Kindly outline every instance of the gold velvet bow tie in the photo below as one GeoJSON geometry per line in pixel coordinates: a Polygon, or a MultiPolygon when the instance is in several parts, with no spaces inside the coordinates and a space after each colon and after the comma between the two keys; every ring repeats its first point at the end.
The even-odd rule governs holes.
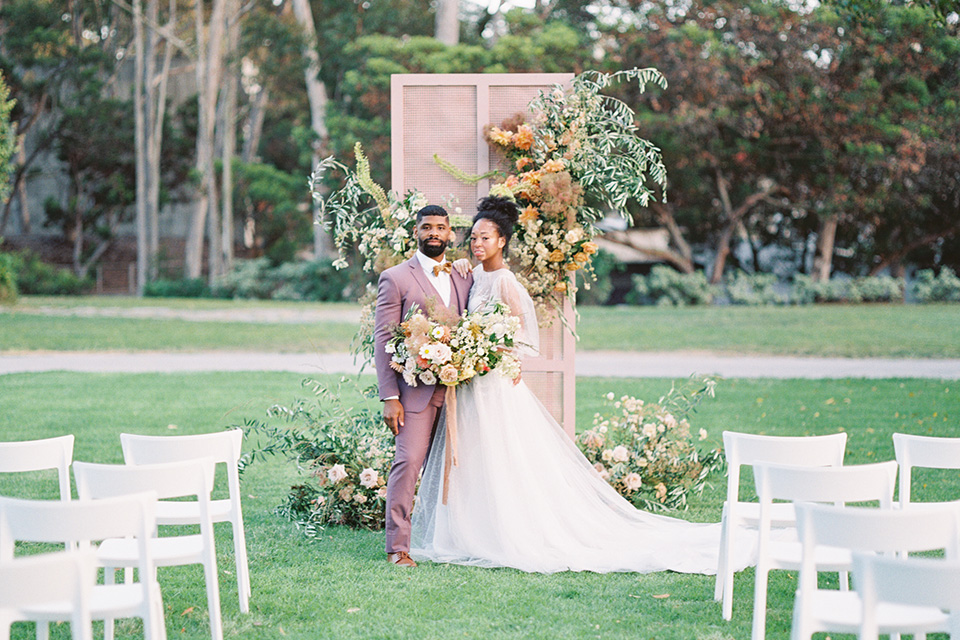
{"type": "Polygon", "coordinates": [[[448,261],[433,266],[432,269],[434,277],[439,276],[440,272],[445,272],[449,274],[452,272],[452,263],[448,261]]]}

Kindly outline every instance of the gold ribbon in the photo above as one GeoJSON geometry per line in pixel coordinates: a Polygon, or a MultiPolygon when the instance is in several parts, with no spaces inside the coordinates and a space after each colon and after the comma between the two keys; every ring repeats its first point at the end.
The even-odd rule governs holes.
{"type": "Polygon", "coordinates": [[[455,386],[446,386],[444,403],[446,418],[443,488],[442,503],[447,505],[450,483],[450,473],[451,467],[458,466],[457,447],[457,432],[456,395],[455,386]]]}

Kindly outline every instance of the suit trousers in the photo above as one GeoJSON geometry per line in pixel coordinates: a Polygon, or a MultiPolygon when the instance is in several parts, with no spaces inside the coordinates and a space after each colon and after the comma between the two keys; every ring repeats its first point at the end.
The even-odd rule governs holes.
{"type": "Polygon", "coordinates": [[[426,461],[445,398],[445,386],[437,385],[426,407],[420,412],[404,412],[404,423],[395,439],[396,447],[395,458],[388,477],[386,501],[386,553],[410,551],[411,517],[416,486],[421,471],[426,461]]]}

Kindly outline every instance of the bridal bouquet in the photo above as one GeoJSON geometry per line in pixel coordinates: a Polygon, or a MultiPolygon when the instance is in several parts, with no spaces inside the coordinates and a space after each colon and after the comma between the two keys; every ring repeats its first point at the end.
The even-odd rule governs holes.
{"type": "Polygon", "coordinates": [[[512,350],[521,321],[511,314],[508,306],[498,302],[482,310],[465,315],[453,326],[429,319],[416,307],[411,308],[404,321],[397,326],[385,349],[391,357],[390,367],[403,376],[404,381],[410,386],[441,384],[450,388],[496,369],[504,376],[514,379],[520,372],[520,364],[512,350]]]}

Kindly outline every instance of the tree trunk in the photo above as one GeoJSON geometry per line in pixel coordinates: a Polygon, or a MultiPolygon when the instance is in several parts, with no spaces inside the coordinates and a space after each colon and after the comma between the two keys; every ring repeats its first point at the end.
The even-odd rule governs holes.
{"type": "MultiPolygon", "coordinates": [[[[150,175],[148,183],[148,225],[149,237],[148,248],[150,279],[155,280],[159,275],[159,203],[161,172],[160,164],[168,82],[173,52],[172,43],[167,39],[164,43],[164,58],[159,77],[157,78],[158,86],[155,97],[155,106],[153,113],[152,131],[149,132],[148,145],[150,153],[148,160],[150,175]]],[[[167,29],[173,31],[176,21],[177,0],[169,0],[167,29]]],[[[154,30],[156,36],[160,31],[154,30]]]]}
{"type": "Polygon", "coordinates": [[[817,242],[817,252],[814,261],[814,266],[813,281],[829,281],[832,268],[832,258],[834,250],[835,240],[835,236],[839,220],[838,215],[834,214],[825,218],[822,222],[819,236],[817,242]]]}
{"type": "Polygon", "coordinates": [[[148,155],[146,130],[149,121],[148,102],[144,100],[145,49],[143,31],[142,0],[133,0],[133,18],[135,55],[134,66],[135,154],[136,196],[135,194],[137,252],[136,269],[136,294],[142,297],[147,275],[147,184],[148,174],[147,165],[148,155]]]}
{"type": "Polygon", "coordinates": [[[902,273],[903,268],[902,261],[913,251],[930,244],[938,240],[949,238],[960,232],[960,220],[953,225],[944,230],[931,233],[906,244],[901,246],[898,250],[883,257],[880,262],[871,269],[869,275],[874,276],[878,275],[884,269],[889,267],[892,273],[899,269],[902,273]]]}
{"type": "Polygon", "coordinates": [[[261,85],[258,91],[249,97],[249,106],[247,116],[247,121],[244,127],[246,133],[241,154],[241,158],[244,163],[253,162],[256,158],[263,127],[265,115],[265,108],[268,97],[268,90],[261,85]]]}
{"type": "MultiPolygon", "coordinates": [[[[321,160],[321,150],[328,137],[328,132],[325,121],[325,112],[328,99],[325,84],[319,79],[320,63],[316,47],[316,29],[308,0],[293,0],[294,15],[304,30],[306,43],[303,54],[308,63],[305,73],[305,79],[311,115],[311,126],[316,138],[313,148],[312,161],[312,170],[315,171],[321,160]]],[[[334,249],[328,233],[321,224],[319,206],[315,201],[313,205],[314,233],[314,253],[316,258],[330,255],[334,249]]]]}
{"type": "MultiPolygon", "coordinates": [[[[21,230],[23,234],[31,234],[31,220],[28,197],[25,178],[17,181],[16,192],[20,208],[21,230]]],[[[18,161],[24,166],[26,163],[25,136],[21,137],[17,152],[18,161]]],[[[0,228],[1,233],[3,228],[0,228]]]]}
{"type": "Polygon", "coordinates": [[[683,273],[694,273],[694,267],[691,247],[685,238],[682,231],[676,221],[671,205],[657,202],[653,202],[651,207],[659,224],[667,228],[672,241],[677,248],[677,261],[672,261],[683,273]]]}
{"type": "Polygon", "coordinates": [[[236,152],[236,130],[238,90],[239,79],[236,58],[239,39],[239,12],[236,0],[229,0],[228,15],[229,25],[227,33],[227,55],[228,65],[226,75],[222,127],[223,143],[221,159],[222,163],[221,189],[222,207],[222,232],[220,246],[223,274],[232,270],[234,257],[233,182],[232,165],[236,152]]]}
{"type": "Polygon", "coordinates": [[[458,0],[437,0],[435,18],[435,37],[442,43],[451,46],[455,45],[459,43],[459,4],[458,0]]]}
{"type": "Polygon", "coordinates": [[[715,258],[710,280],[710,284],[719,284],[722,280],[725,265],[730,253],[730,246],[733,234],[740,224],[743,218],[758,204],[776,192],[784,190],[772,183],[747,197],[737,208],[733,209],[729,194],[729,183],[721,171],[716,169],[716,178],[718,193],[727,218],[725,227],[718,241],[715,258]]]}

